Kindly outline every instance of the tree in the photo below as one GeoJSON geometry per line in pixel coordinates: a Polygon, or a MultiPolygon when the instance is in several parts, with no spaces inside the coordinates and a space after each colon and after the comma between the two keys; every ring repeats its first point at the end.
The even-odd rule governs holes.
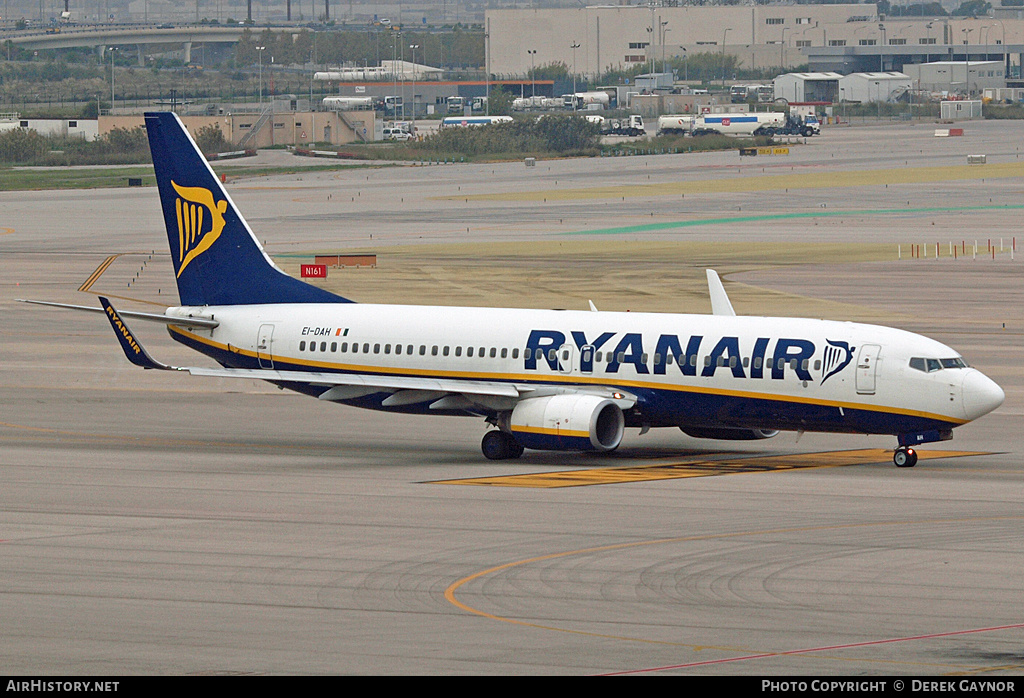
{"type": "Polygon", "coordinates": [[[952,12],[952,16],[959,16],[974,17],[987,15],[992,7],[991,3],[984,0],[967,0],[952,12]]]}
{"type": "Polygon", "coordinates": [[[511,94],[502,87],[496,87],[491,89],[488,100],[488,112],[492,115],[511,115],[513,98],[511,94]]]}

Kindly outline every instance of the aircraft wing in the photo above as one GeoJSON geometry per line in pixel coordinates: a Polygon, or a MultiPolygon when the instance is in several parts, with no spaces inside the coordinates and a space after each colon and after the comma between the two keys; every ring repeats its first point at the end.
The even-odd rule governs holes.
{"type": "Polygon", "coordinates": [[[509,409],[522,397],[536,397],[569,392],[599,395],[613,400],[623,408],[632,407],[637,401],[637,396],[606,386],[564,386],[553,384],[518,383],[372,374],[297,371],[266,369],[216,368],[169,366],[153,359],[134,336],[118,312],[106,298],[101,296],[99,300],[127,358],[134,364],[149,369],[183,371],[195,376],[256,379],[277,383],[297,382],[324,386],[325,390],[318,398],[329,401],[345,401],[375,393],[392,392],[381,404],[390,407],[430,402],[433,409],[468,409],[477,405],[496,409],[509,409]]]}

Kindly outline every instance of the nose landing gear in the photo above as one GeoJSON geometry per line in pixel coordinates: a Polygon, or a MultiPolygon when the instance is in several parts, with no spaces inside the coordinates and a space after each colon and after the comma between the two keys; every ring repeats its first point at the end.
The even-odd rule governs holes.
{"type": "Polygon", "coordinates": [[[901,446],[895,450],[893,458],[894,463],[897,467],[904,468],[914,467],[918,460],[918,456],[916,452],[913,448],[901,446]]]}

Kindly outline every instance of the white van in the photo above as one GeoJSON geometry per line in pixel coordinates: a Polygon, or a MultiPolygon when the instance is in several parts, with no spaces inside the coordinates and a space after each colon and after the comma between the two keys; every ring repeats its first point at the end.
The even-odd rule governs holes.
{"type": "Polygon", "coordinates": [[[402,128],[392,127],[385,127],[383,130],[383,136],[384,140],[408,141],[412,137],[410,133],[402,128]]]}

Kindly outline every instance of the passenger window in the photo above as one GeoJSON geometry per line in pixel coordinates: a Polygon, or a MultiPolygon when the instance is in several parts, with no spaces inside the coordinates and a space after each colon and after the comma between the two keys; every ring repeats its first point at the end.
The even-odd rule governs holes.
{"type": "Polygon", "coordinates": [[[449,352],[450,348],[448,345],[444,346],[442,352],[443,356],[449,356],[449,352]]]}
{"type": "Polygon", "coordinates": [[[472,358],[474,355],[474,347],[470,346],[471,347],[467,347],[467,357],[472,358]]]}
{"type": "Polygon", "coordinates": [[[359,346],[357,343],[353,343],[352,346],[352,353],[359,353],[359,346]]]}
{"type": "Polygon", "coordinates": [[[402,353],[402,345],[396,343],[395,348],[395,354],[397,355],[401,355],[402,353]]]}
{"type": "Polygon", "coordinates": [[[625,361],[625,353],[623,352],[619,352],[617,356],[617,363],[621,363],[625,361]]]}
{"type": "Polygon", "coordinates": [[[557,359],[557,354],[555,349],[550,349],[548,353],[548,360],[553,362],[557,359]]]}
{"type": "Polygon", "coordinates": [[[643,364],[647,364],[648,360],[648,354],[644,353],[642,353],[641,358],[641,363],[643,364]]]}
{"type": "Polygon", "coordinates": [[[414,346],[412,345],[407,345],[406,349],[406,353],[409,355],[413,355],[414,351],[414,346]]]}
{"type": "Polygon", "coordinates": [[[512,351],[512,359],[518,359],[519,356],[519,352],[518,348],[513,348],[512,351]]]}
{"type": "Polygon", "coordinates": [[[754,368],[757,369],[761,369],[763,364],[763,358],[759,356],[754,358],[754,368]]]}
{"type": "Polygon", "coordinates": [[[426,352],[426,347],[425,345],[421,345],[419,349],[419,355],[423,356],[426,352]]]}
{"type": "Polygon", "coordinates": [[[299,351],[305,351],[306,346],[306,342],[304,341],[300,341],[299,347],[299,351]]]}
{"type": "Polygon", "coordinates": [[[369,353],[369,343],[364,343],[362,349],[363,354],[369,353]]]}
{"type": "Polygon", "coordinates": [[[322,352],[326,352],[326,342],[321,342],[320,345],[320,351],[322,352]]]}
{"type": "Polygon", "coordinates": [[[455,356],[459,358],[462,354],[462,347],[460,346],[456,346],[455,349],[455,356]]]}
{"type": "Polygon", "coordinates": [[[375,344],[374,346],[373,353],[375,354],[379,354],[380,352],[381,345],[379,344],[375,344]]]}
{"type": "Polygon", "coordinates": [[[507,358],[508,354],[508,349],[506,348],[502,348],[501,351],[501,358],[503,359],[507,358]]]}
{"type": "Polygon", "coordinates": [[[332,354],[337,352],[338,345],[336,342],[332,342],[331,345],[331,350],[332,354]]]}
{"type": "Polygon", "coordinates": [[[431,351],[431,355],[433,356],[437,356],[438,354],[438,345],[433,345],[431,351]]]}
{"type": "Polygon", "coordinates": [[[497,354],[496,352],[496,348],[491,347],[490,350],[489,354],[490,358],[495,358],[497,354]]]}
{"type": "Polygon", "coordinates": [[[388,356],[391,352],[391,346],[390,344],[386,344],[384,348],[384,353],[388,356]]]}

